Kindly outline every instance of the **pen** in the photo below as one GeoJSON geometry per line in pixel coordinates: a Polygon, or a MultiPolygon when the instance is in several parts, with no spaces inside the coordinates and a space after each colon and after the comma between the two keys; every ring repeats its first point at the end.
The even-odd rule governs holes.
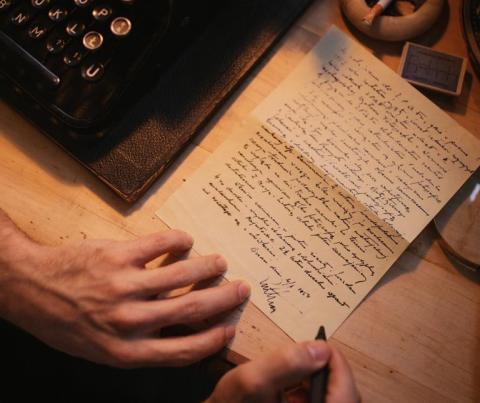
{"type": "MultiPolygon", "coordinates": [[[[310,403],[324,403],[326,395],[327,390],[328,372],[328,362],[325,367],[314,373],[311,378],[310,403]]],[[[316,337],[316,340],[326,340],[325,330],[323,326],[321,326],[316,337]]]]}

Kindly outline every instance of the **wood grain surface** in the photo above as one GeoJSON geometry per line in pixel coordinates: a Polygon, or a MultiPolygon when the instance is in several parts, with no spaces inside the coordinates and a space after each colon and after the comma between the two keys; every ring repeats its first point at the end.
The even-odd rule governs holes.
{"type": "MultiPolygon", "coordinates": [[[[57,244],[89,238],[129,239],[166,228],[154,213],[175,189],[226,139],[235,128],[289,73],[329,27],[333,23],[352,35],[392,69],[397,70],[402,48],[402,43],[382,43],[366,37],[344,21],[336,0],[317,0],[264,62],[182,156],[142,199],[133,206],[126,205],[79,165],[5,104],[0,101],[0,206],[34,239],[44,243],[57,244]]],[[[441,251],[434,227],[429,225],[362,303],[333,336],[332,340],[345,354],[352,366],[364,401],[416,402],[480,401],[480,276],[455,267],[441,251]]],[[[266,351],[276,351],[291,340],[252,305],[247,305],[238,329],[238,335],[228,355],[231,359],[238,362],[248,357],[255,357],[266,351]]],[[[469,65],[463,93],[457,98],[427,93],[428,97],[474,134],[480,138],[480,83],[469,65]]],[[[466,56],[466,46],[462,36],[459,1],[450,0],[437,25],[415,41],[451,53],[466,56]]]]}

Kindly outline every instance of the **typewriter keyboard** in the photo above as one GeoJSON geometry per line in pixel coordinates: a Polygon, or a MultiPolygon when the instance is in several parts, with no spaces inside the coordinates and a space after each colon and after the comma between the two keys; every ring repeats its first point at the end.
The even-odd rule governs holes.
{"type": "Polygon", "coordinates": [[[108,1],[86,0],[0,0],[0,70],[18,85],[19,91],[25,91],[42,103],[57,111],[60,117],[76,126],[87,125],[98,118],[97,114],[111,104],[114,97],[120,97],[126,82],[133,79],[152,44],[158,40],[168,27],[171,2],[159,0],[120,0],[108,1]]]}

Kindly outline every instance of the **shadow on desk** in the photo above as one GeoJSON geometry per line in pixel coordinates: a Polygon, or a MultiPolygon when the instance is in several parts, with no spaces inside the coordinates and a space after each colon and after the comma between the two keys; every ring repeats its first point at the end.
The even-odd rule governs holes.
{"type": "Polygon", "coordinates": [[[216,356],[186,368],[151,368],[128,370],[111,368],[75,358],[50,348],[28,334],[5,322],[0,320],[0,336],[1,340],[0,355],[2,357],[3,371],[0,393],[1,403],[20,402],[36,402],[65,403],[106,402],[125,403],[178,403],[200,402],[210,395],[216,383],[226,370],[230,369],[230,365],[216,356]]]}

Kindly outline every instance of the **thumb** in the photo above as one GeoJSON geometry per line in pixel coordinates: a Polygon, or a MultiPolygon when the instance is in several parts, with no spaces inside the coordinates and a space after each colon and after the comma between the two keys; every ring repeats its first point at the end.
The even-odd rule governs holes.
{"type": "Polygon", "coordinates": [[[249,390],[253,383],[255,388],[260,389],[267,395],[271,392],[278,392],[292,385],[299,383],[306,378],[318,370],[326,366],[330,358],[331,352],[330,347],[323,341],[312,341],[291,345],[279,352],[275,352],[257,361],[253,361],[238,368],[243,373],[239,375],[244,381],[246,389],[249,390]]]}
{"type": "Polygon", "coordinates": [[[263,375],[267,383],[272,385],[276,385],[281,389],[302,381],[313,373],[326,366],[331,356],[331,350],[328,344],[324,341],[310,341],[290,346],[278,354],[277,352],[257,363],[252,362],[251,365],[256,365],[258,373],[263,375]]]}
{"type": "Polygon", "coordinates": [[[218,384],[213,394],[207,402],[211,403],[224,402],[270,402],[277,401],[278,394],[289,386],[299,383],[313,373],[327,365],[331,354],[330,347],[323,341],[312,341],[299,344],[293,344],[279,351],[274,352],[261,358],[239,366],[225,375],[218,384]]]}

